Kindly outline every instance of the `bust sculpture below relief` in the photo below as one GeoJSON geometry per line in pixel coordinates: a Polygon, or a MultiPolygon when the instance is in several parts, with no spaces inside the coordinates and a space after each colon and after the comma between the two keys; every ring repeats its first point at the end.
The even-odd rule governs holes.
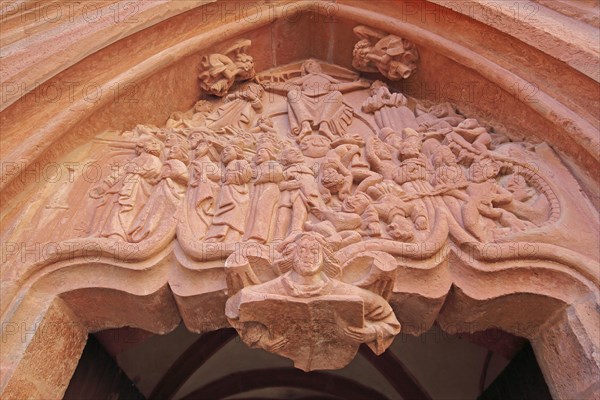
{"type": "Polygon", "coordinates": [[[306,371],[318,369],[335,369],[344,367],[353,359],[360,343],[365,343],[377,354],[381,354],[391,343],[400,330],[400,325],[388,303],[380,296],[370,291],[338,280],[341,269],[323,237],[315,233],[300,233],[283,245],[283,263],[290,269],[281,276],[265,283],[244,287],[226,302],[226,316],[247,345],[271,351],[293,360],[296,367],[306,371]]]}

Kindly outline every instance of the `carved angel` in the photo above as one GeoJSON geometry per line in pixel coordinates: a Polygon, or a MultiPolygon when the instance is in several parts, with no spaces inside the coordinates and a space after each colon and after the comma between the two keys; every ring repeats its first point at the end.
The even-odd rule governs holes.
{"type": "Polygon", "coordinates": [[[247,54],[247,50],[251,43],[251,40],[241,40],[226,50],[223,54],[215,53],[202,57],[201,61],[199,78],[202,89],[216,96],[222,97],[226,95],[228,91],[236,80],[242,81],[251,79],[255,76],[254,63],[253,57],[247,54]]]}
{"type": "MultiPolygon", "coordinates": [[[[387,301],[376,293],[339,280],[341,269],[324,237],[314,233],[301,233],[283,244],[283,255],[289,269],[280,276],[265,283],[252,284],[240,290],[226,302],[226,314],[229,321],[238,331],[245,342],[292,359],[296,367],[305,370],[340,368],[349,363],[354,356],[360,343],[365,343],[377,354],[381,354],[391,343],[395,335],[400,332],[400,325],[387,301]]],[[[389,284],[377,285],[374,280],[367,279],[362,282],[366,286],[383,290],[389,289],[389,284]]],[[[382,269],[380,274],[373,274],[387,282],[387,275],[382,269]]]]}
{"type": "Polygon", "coordinates": [[[358,26],[354,28],[354,32],[361,40],[356,43],[353,52],[353,67],[360,71],[371,72],[379,72],[387,78],[391,80],[398,80],[408,78],[416,68],[416,64],[418,59],[418,53],[415,45],[405,39],[363,26],[358,26]]]}

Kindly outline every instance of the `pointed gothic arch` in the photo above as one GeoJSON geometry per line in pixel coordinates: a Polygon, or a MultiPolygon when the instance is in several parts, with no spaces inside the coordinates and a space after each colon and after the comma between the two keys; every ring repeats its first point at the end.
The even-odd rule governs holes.
{"type": "MultiPolygon", "coordinates": [[[[68,153],[77,152],[105,129],[127,130],[138,123],[162,125],[173,111],[189,108],[201,93],[196,77],[202,55],[220,51],[242,37],[251,40],[256,69],[260,72],[312,57],[350,69],[355,38],[351,32],[356,25],[365,25],[412,41],[419,49],[420,65],[411,80],[390,83],[391,88],[417,99],[437,103],[451,101],[466,115],[480,116],[490,126],[496,126],[512,140],[545,141],[549,146],[537,146],[536,152],[549,160],[539,172],[555,175],[545,183],[562,206],[553,230],[544,239],[472,244],[468,240],[424,244],[363,242],[346,247],[337,254],[342,263],[366,251],[386,251],[400,264],[389,301],[404,331],[420,335],[436,321],[448,332],[477,331],[495,327],[530,339],[553,396],[560,398],[592,398],[598,394],[598,276],[597,221],[598,121],[592,111],[598,108],[595,71],[581,62],[590,51],[576,34],[589,28],[572,15],[574,37],[560,38],[551,29],[540,36],[528,38],[519,29],[533,33],[544,31],[537,21],[520,14],[508,24],[507,9],[496,10],[477,3],[475,11],[438,5],[433,1],[383,2],[377,6],[354,2],[283,2],[269,5],[241,1],[231,10],[222,2],[186,2],[186,6],[154,5],[159,12],[150,18],[143,2],[135,3],[140,9],[126,29],[111,16],[106,22],[125,37],[101,41],[83,14],[75,21],[77,46],[53,47],[43,56],[36,44],[26,45],[15,36],[3,85],[2,216],[2,376],[0,391],[4,398],[57,397],[64,392],[89,332],[130,325],[163,335],[176,327],[181,319],[193,331],[204,332],[230,326],[223,312],[227,286],[223,264],[236,246],[220,246],[218,254],[205,246],[173,241],[170,233],[133,244],[116,245],[105,240],[52,240],[53,232],[42,232],[47,240],[25,241],[45,228],[37,222],[36,205],[58,188],[45,185],[51,183],[49,165],[65,165],[68,153]],[[577,57],[562,59],[561,50],[575,50],[577,57]],[[312,37],[322,38],[313,45],[301,46],[312,37]],[[51,95],[57,87],[64,95],[51,95]]],[[[5,19],[30,24],[32,19],[22,18],[23,10],[4,9],[5,19]]],[[[542,16],[552,12],[540,2],[529,2],[542,16]]],[[[40,17],[39,26],[46,30],[56,26],[40,17]]],[[[73,168],[86,166],[82,157],[73,168]]],[[[441,218],[436,226],[448,230],[441,218]]]]}

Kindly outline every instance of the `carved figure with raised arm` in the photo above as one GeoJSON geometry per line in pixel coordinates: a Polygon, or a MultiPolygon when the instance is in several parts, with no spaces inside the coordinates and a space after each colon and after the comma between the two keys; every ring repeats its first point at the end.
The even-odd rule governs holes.
{"type": "Polygon", "coordinates": [[[160,181],[148,199],[140,213],[138,214],[133,222],[129,233],[130,241],[136,243],[145,239],[156,232],[169,226],[174,226],[178,217],[178,212],[187,188],[189,177],[188,167],[189,161],[189,147],[186,141],[174,144],[168,148],[167,160],[161,169],[160,181]],[[168,223],[169,218],[173,223],[168,223]]]}
{"type": "Polygon", "coordinates": [[[400,92],[391,93],[387,85],[380,81],[376,81],[371,84],[370,91],[370,96],[362,104],[361,108],[363,112],[373,114],[377,126],[382,129],[387,127],[399,132],[408,127],[409,128],[417,129],[419,125],[413,111],[407,107],[408,99],[400,92]]]}
{"type": "Polygon", "coordinates": [[[136,157],[129,161],[123,168],[117,169],[89,193],[91,198],[103,199],[95,214],[95,224],[98,234],[103,237],[119,239],[125,241],[130,241],[129,233],[134,220],[150,196],[155,185],[159,182],[163,165],[160,156],[164,146],[158,139],[151,137],[143,137],[138,140],[135,146],[136,157]]]}
{"type": "Polygon", "coordinates": [[[264,91],[262,86],[254,83],[250,83],[242,89],[227,95],[224,100],[224,103],[220,106],[212,113],[206,117],[206,126],[214,131],[221,131],[228,127],[244,131],[250,129],[257,114],[261,112],[263,108],[262,98],[264,91]]]}
{"type": "Polygon", "coordinates": [[[354,90],[367,88],[371,85],[366,81],[361,80],[350,82],[343,82],[323,73],[320,65],[315,59],[309,59],[302,64],[302,75],[283,84],[277,83],[270,83],[266,89],[281,92],[287,95],[288,115],[292,134],[296,137],[299,143],[303,137],[315,131],[333,141],[337,138],[344,136],[347,128],[353,120],[353,110],[351,106],[345,103],[342,93],[354,90]]]}

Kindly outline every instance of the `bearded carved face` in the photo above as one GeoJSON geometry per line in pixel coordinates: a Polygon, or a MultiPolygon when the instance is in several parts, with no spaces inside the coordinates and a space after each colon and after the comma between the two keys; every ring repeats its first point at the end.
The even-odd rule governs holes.
{"type": "Polygon", "coordinates": [[[161,143],[157,140],[147,140],[146,142],[145,140],[143,147],[145,152],[149,154],[151,154],[157,157],[159,157],[162,149],[161,143]]]}
{"type": "Polygon", "coordinates": [[[385,160],[390,160],[392,159],[392,155],[390,151],[384,143],[377,139],[373,141],[373,144],[375,152],[375,153],[380,159],[385,160]]]}
{"type": "Polygon", "coordinates": [[[308,236],[300,239],[296,246],[293,257],[293,268],[295,272],[302,276],[310,276],[318,274],[321,270],[323,265],[323,250],[320,244],[317,240],[308,236]]]}
{"type": "Polygon", "coordinates": [[[285,166],[296,164],[303,162],[304,158],[302,154],[299,149],[292,147],[286,149],[282,152],[280,162],[285,166]]]}

